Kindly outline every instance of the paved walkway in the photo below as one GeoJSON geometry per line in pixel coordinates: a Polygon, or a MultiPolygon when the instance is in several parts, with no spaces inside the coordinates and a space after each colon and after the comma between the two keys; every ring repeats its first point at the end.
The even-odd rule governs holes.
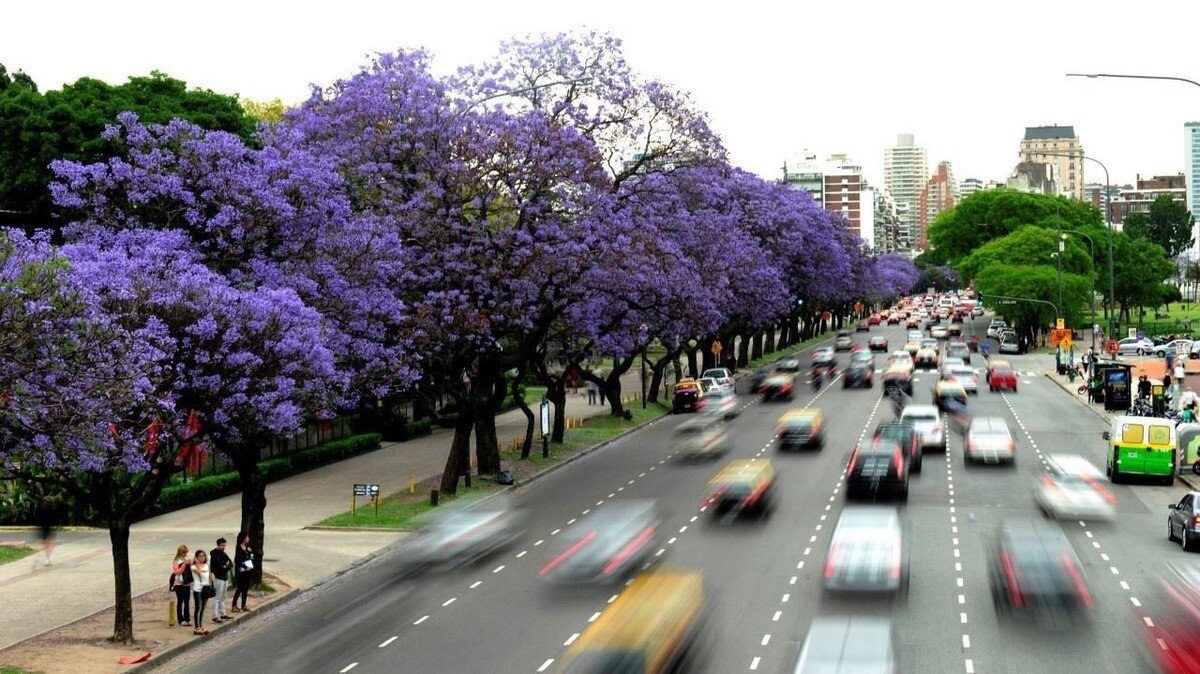
{"type": "MultiPolygon", "coordinates": [[[[395,532],[318,531],[304,527],[348,510],[353,483],[378,482],[386,494],[404,490],[411,476],[418,481],[441,473],[453,435],[452,429],[436,428],[432,434],[403,443],[384,443],[381,449],[270,484],[267,489],[265,569],[301,589],[346,568],[349,564],[398,540],[403,534],[395,532]]],[[[9,619],[0,621],[0,649],[113,606],[113,567],[107,530],[85,529],[61,532],[51,567],[26,559],[0,566],[0,606],[10,607],[9,619]]],[[[187,544],[191,550],[214,548],[217,537],[234,540],[240,524],[240,495],[233,495],[140,522],[133,527],[129,541],[133,595],[162,588],[164,603],[170,598],[165,588],[171,559],[178,544],[187,544]]],[[[497,433],[502,448],[525,433],[525,416],[518,408],[497,416],[497,433]]],[[[607,414],[607,405],[588,405],[582,385],[577,396],[568,394],[567,418],[582,418],[607,414]]],[[[36,541],[33,530],[0,530],[2,541],[36,541]]],[[[628,396],[640,390],[639,372],[631,372],[622,377],[623,392],[628,396]]]]}

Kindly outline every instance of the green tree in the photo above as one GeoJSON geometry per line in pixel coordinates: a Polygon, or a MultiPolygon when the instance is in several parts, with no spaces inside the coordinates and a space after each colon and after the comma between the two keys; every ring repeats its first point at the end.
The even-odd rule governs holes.
{"type": "Polygon", "coordinates": [[[30,76],[19,70],[10,75],[5,65],[0,62],[0,93],[14,86],[20,88],[36,92],[37,86],[30,76]]]}
{"type": "MultiPolygon", "coordinates": [[[[1162,304],[1162,283],[1173,274],[1174,267],[1162,247],[1144,238],[1132,238],[1122,233],[1115,233],[1113,240],[1114,295],[1124,321],[1131,321],[1131,308],[1136,307],[1153,307],[1162,304]]],[[[1107,267],[1098,269],[1099,279],[1098,287],[1107,287],[1108,281],[1107,267]]]]}
{"type": "Polygon", "coordinates": [[[1147,239],[1163,248],[1169,258],[1174,258],[1193,244],[1193,233],[1194,218],[1188,210],[1185,202],[1176,200],[1170,195],[1163,194],[1158,196],[1151,204],[1148,213],[1136,212],[1128,214],[1124,220],[1124,230],[1130,237],[1147,239]]]}
{"type": "Polygon", "coordinates": [[[0,86],[0,208],[28,213],[32,222],[46,223],[51,207],[48,185],[51,179],[50,164],[55,159],[70,159],[85,162],[100,161],[115,153],[115,148],[100,136],[107,125],[115,123],[118,113],[131,110],[147,123],[164,123],[180,118],[210,129],[228,131],[250,141],[257,123],[242,108],[236,95],[219,94],[208,90],[188,89],[184,82],[155,71],[148,76],[132,77],[126,83],[114,86],[92,78],[83,78],[61,89],[39,94],[30,79],[21,72],[13,76],[8,86],[0,86]]]}
{"type": "MultiPolygon", "coordinates": [[[[1016,325],[1025,330],[1027,335],[1032,335],[1037,328],[1046,328],[1054,323],[1055,309],[1050,306],[1058,303],[1058,278],[1057,267],[1045,264],[1027,265],[1014,265],[995,262],[987,265],[975,277],[977,290],[983,295],[986,305],[1008,321],[1010,325],[1016,325]],[[994,296],[1005,296],[1041,302],[997,300],[994,296]]],[[[1082,315],[1079,310],[1085,305],[1091,282],[1086,276],[1072,273],[1063,273],[1062,277],[1064,316],[1069,326],[1077,324],[1082,315]]]]}
{"type": "MultiPolygon", "coordinates": [[[[956,267],[963,278],[975,278],[985,268],[994,264],[1019,265],[1049,265],[1057,269],[1057,261],[1054,256],[1057,252],[1059,237],[1058,231],[1035,226],[1025,226],[1003,237],[987,242],[959,262],[956,267]]],[[[1086,276],[1091,273],[1092,267],[1088,260],[1089,253],[1084,240],[1069,237],[1064,242],[1064,252],[1063,267],[1064,273],[1075,273],[1086,276]]]]}
{"type": "Polygon", "coordinates": [[[1001,238],[1026,225],[1087,231],[1098,229],[1103,232],[1101,213],[1089,203],[1056,196],[1027,193],[1006,189],[976,191],[958,204],[955,208],[940,215],[929,228],[928,237],[931,247],[927,255],[931,262],[955,264],[989,241],[1001,238]]]}
{"type": "Polygon", "coordinates": [[[279,98],[277,97],[269,101],[260,101],[248,98],[242,99],[241,104],[247,115],[261,122],[266,122],[272,125],[276,124],[281,121],[283,115],[289,107],[279,98]]]}

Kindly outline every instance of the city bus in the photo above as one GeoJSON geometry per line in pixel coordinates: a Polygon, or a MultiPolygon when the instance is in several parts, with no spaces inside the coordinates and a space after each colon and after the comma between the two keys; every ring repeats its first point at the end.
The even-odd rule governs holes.
{"type": "Polygon", "coordinates": [[[1114,484],[1129,476],[1159,477],[1166,486],[1174,484],[1178,439],[1175,426],[1170,420],[1156,417],[1123,416],[1114,419],[1110,430],[1101,435],[1109,443],[1106,452],[1106,472],[1114,484]]]}

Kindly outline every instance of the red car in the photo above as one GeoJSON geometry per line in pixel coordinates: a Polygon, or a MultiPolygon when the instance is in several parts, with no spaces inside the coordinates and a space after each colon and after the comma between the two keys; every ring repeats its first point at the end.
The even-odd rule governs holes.
{"type": "Polygon", "coordinates": [[[1017,372],[1007,365],[1002,364],[990,368],[988,373],[987,380],[989,385],[989,389],[993,392],[1004,389],[1011,389],[1014,393],[1018,391],[1017,376],[1017,372]]]}
{"type": "Polygon", "coordinates": [[[876,314],[871,316],[866,320],[870,326],[880,325],[881,321],[880,317],[876,314]]]}
{"type": "Polygon", "coordinates": [[[1143,637],[1143,651],[1151,662],[1157,666],[1157,670],[1166,674],[1182,674],[1200,671],[1200,588],[1196,568],[1172,565],[1167,569],[1167,577],[1162,580],[1164,600],[1163,611],[1154,617],[1153,622],[1146,618],[1145,624],[1137,623],[1143,637]]]}

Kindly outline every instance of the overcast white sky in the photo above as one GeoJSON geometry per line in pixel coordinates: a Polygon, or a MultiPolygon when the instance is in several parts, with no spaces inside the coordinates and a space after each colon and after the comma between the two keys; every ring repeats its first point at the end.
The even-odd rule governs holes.
{"type": "MultiPolygon", "coordinates": [[[[1200,119],[1200,88],[1185,83],[1068,79],[1065,72],[1106,72],[1169,75],[1199,80],[1200,2],[1073,0],[791,2],[610,0],[602,3],[534,0],[316,3],[212,0],[202,3],[139,0],[120,2],[28,0],[4,5],[0,60],[11,70],[24,69],[46,91],[86,75],[115,83],[156,68],[196,86],[260,99],[280,97],[290,103],[306,97],[309,83],[326,84],[357,71],[369,53],[421,46],[431,49],[441,70],[488,59],[503,38],[588,27],[609,31],[624,40],[627,58],[638,72],[690,91],[724,139],[736,165],[775,179],[784,158],[801,148],[850,154],[877,185],[882,183],[882,154],[900,132],[911,132],[928,151],[931,169],[941,160],[952,161],[956,178],[1004,179],[1013,167],[1025,125],[1073,124],[1087,153],[1108,165],[1114,182],[1184,170],[1184,121],[1200,119]]],[[[1103,181],[1098,169],[1088,163],[1086,180],[1103,181]]]]}

